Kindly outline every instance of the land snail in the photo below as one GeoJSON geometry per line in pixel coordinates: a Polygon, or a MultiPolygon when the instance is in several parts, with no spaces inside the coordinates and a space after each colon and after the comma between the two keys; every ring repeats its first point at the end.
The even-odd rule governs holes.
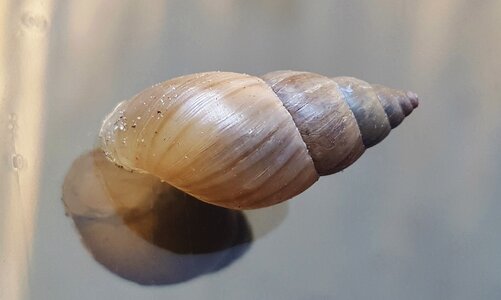
{"type": "Polygon", "coordinates": [[[323,176],[339,172],[356,161],[366,149],[380,142],[418,106],[417,94],[372,84],[350,77],[329,78],[315,73],[291,71],[275,71],[259,77],[229,72],[211,72],[186,75],[163,82],[146,89],[129,100],[121,102],[104,120],[100,132],[101,148],[111,161],[129,171],[152,174],[171,185],[205,202],[232,209],[252,209],[274,205],[298,195],[323,176]]]}

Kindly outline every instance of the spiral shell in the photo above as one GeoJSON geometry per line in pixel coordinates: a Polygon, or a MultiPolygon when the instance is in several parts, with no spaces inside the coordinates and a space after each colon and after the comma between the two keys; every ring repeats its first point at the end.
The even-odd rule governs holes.
{"type": "Polygon", "coordinates": [[[129,170],[150,173],[203,201],[228,208],[249,209],[273,205],[297,195],[313,184],[320,175],[332,174],[350,165],[369,147],[379,142],[417,106],[417,95],[372,85],[353,78],[343,77],[331,79],[314,73],[287,71],[279,71],[264,75],[260,78],[244,74],[225,72],[213,72],[194,74],[171,79],[143,91],[131,99],[120,103],[104,121],[100,133],[103,150],[112,161],[129,170]]]}

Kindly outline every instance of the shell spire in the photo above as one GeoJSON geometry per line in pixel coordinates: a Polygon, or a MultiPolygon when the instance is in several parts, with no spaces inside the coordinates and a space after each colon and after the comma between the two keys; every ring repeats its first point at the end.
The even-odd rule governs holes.
{"type": "Polygon", "coordinates": [[[294,119],[311,154],[316,168],[320,175],[327,175],[335,173],[347,167],[357,160],[367,148],[374,146],[385,138],[393,128],[397,127],[418,105],[418,97],[415,93],[398,90],[379,85],[372,85],[364,81],[351,77],[341,77],[329,78],[315,73],[291,71],[277,71],[261,76],[270,85],[294,119]],[[347,113],[347,109],[351,110],[352,116],[347,113]],[[354,124],[358,126],[358,130],[353,128],[354,124]]]}
{"type": "Polygon", "coordinates": [[[390,88],[380,85],[374,84],[372,86],[374,90],[377,95],[380,102],[383,106],[391,126],[393,128],[397,127],[404,119],[407,116],[411,114],[414,109],[418,107],[419,103],[418,95],[415,92],[398,90],[390,88]]]}

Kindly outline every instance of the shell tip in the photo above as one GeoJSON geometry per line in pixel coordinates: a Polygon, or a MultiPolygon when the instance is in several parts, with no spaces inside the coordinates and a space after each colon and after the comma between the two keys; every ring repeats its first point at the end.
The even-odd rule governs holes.
{"type": "Polygon", "coordinates": [[[417,108],[419,105],[419,98],[417,94],[411,91],[407,91],[407,93],[406,94],[409,99],[411,103],[413,108],[417,108]]]}

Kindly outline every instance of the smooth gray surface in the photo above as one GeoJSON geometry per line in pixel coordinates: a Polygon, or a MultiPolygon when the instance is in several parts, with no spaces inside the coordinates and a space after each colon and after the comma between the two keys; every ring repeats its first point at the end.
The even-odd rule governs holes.
{"type": "MultiPolygon", "coordinates": [[[[499,299],[501,295],[501,133],[501,59],[501,1],[444,0],[400,1],[319,0],[315,1],[258,0],[254,1],[218,0],[190,1],[54,1],[47,29],[40,38],[48,40],[48,56],[44,87],[43,116],[39,123],[42,133],[40,187],[29,279],[24,297],[34,299],[499,299]],[[371,149],[354,165],[342,173],[323,178],[306,192],[289,202],[287,216],[277,228],[257,240],[245,255],[223,270],[174,285],[146,287],[123,280],[97,264],[82,245],[70,219],[66,217],[60,200],[62,182],[73,160],[93,146],[102,118],[118,102],[157,82],[179,75],[201,71],[222,70],[259,74],[281,69],[305,70],[331,76],[350,75],[369,81],[412,90],[420,94],[421,106],[381,144],[371,149]]],[[[4,150],[0,170],[11,168],[10,150],[4,150]]],[[[20,8],[12,8],[12,23],[17,24],[20,8]]],[[[9,114],[9,105],[4,105],[2,115],[9,114]]]]}

